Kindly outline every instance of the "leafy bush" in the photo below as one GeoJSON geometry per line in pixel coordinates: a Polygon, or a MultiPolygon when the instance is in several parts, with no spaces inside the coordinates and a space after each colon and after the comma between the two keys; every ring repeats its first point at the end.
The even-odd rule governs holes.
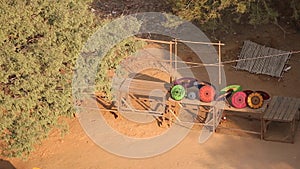
{"type": "Polygon", "coordinates": [[[130,16],[126,17],[122,16],[112,21],[110,20],[105,21],[105,24],[94,33],[88,40],[86,44],[83,48],[81,57],[78,58],[76,70],[74,75],[73,86],[73,90],[74,98],[79,101],[84,100],[83,96],[84,97],[93,92],[94,92],[94,88],[98,92],[102,92],[107,99],[111,101],[112,97],[111,89],[112,89],[111,83],[112,77],[108,74],[114,72],[114,70],[125,57],[135,53],[138,49],[143,47],[144,43],[140,41],[136,41],[134,37],[127,37],[138,33],[140,28],[141,24],[135,17],[130,16]]]}
{"type": "Polygon", "coordinates": [[[228,20],[232,20],[236,22],[240,22],[241,17],[245,15],[249,22],[249,23],[254,25],[264,23],[275,21],[278,15],[276,11],[271,7],[271,1],[267,0],[169,0],[169,2],[172,6],[175,13],[183,18],[191,21],[195,21],[201,24],[204,29],[215,29],[216,26],[220,24],[227,24],[223,20],[227,21],[228,20]]]}
{"type": "Polygon", "coordinates": [[[105,97],[109,100],[113,99],[112,98],[112,85],[111,87],[112,78],[109,74],[109,71],[114,71],[123,59],[135,53],[137,50],[143,48],[146,43],[142,41],[137,41],[132,37],[124,40],[120,43],[119,43],[111,49],[103,59],[100,64],[100,68],[96,78],[95,81],[96,85],[96,89],[97,91],[101,91],[105,93],[105,97]]]}
{"type": "Polygon", "coordinates": [[[0,134],[2,154],[11,157],[20,157],[28,155],[33,149],[33,145],[46,137],[51,129],[63,125],[57,121],[62,116],[69,116],[73,114],[71,95],[71,80],[76,59],[84,43],[95,27],[94,18],[88,7],[89,0],[76,1],[70,0],[58,1],[38,0],[34,1],[4,0],[0,2],[1,23],[0,36],[0,134]]]}
{"type": "MultiPolygon", "coordinates": [[[[66,129],[67,125],[60,121],[60,117],[70,117],[74,114],[72,98],[72,80],[76,72],[79,68],[75,66],[77,59],[88,39],[96,29],[98,27],[108,22],[108,20],[97,20],[88,8],[89,0],[73,1],[75,0],[53,1],[44,0],[30,1],[5,0],[0,2],[1,23],[0,36],[0,138],[1,154],[8,157],[26,157],[33,149],[35,144],[46,138],[51,130],[54,128],[66,129]]],[[[112,44],[115,44],[100,63],[93,63],[93,65],[101,64],[95,83],[97,91],[104,91],[109,99],[111,80],[107,75],[108,70],[113,70],[123,58],[134,52],[144,44],[141,42],[137,42],[132,38],[125,39],[120,43],[115,43],[114,36],[106,35],[106,39],[93,41],[101,43],[93,47],[101,47],[112,44]]],[[[116,25],[122,28],[122,25],[116,25]]]]}

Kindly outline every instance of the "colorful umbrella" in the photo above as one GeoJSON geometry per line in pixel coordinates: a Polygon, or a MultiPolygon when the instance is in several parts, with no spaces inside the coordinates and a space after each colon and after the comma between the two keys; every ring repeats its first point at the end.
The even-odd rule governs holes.
{"type": "Polygon", "coordinates": [[[250,94],[247,98],[247,103],[250,108],[257,109],[262,107],[263,105],[264,100],[262,95],[261,94],[257,92],[254,92],[250,94]]]}
{"type": "Polygon", "coordinates": [[[232,103],[230,104],[236,108],[240,108],[238,109],[245,108],[247,105],[246,101],[247,97],[247,96],[245,92],[240,91],[235,93],[231,96],[230,101],[232,103]]]}
{"type": "Polygon", "coordinates": [[[206,102],[210,102],[214,100],[215,94],[215,90],[212,86],[208,85],[204,85],[206,86],[202,86],[199,91],[199,96],[201,101],[206,102]]]}
{"type": "Polygon", "coordinates": [[[172,87],[171,92],[171,96],[174,100],[178,101],[182,100],[185,96],[185,88],[181,85],[176,85],[172,87]]]}

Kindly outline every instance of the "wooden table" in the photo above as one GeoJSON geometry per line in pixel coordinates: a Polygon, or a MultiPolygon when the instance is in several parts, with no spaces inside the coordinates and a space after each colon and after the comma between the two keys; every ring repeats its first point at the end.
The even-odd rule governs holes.
{"type": "Polygon", "coordinates": [[[241,112],[246,112],[250,113],[261,114],[266,110],[268,103],[268,101],[265,101],[265,102],[261,108],[257,109],[252,109],[248,107],[243,108],[239,109],[232,106],[228,104],[224,101],[213,101],[208,103],[197,100],[184,99],[179,102],[182,104],[192,105],[207,106],[216,107],[218,109],[230,111],[241,112]]]}
{"type": "Polygon", "coordinates": [[[294,141],[295,132],[296,128],[295,126],[296,122],[295,122],[297,118],[299,121],[299,116],[300,100],[299,98],[295,98],[279,96],[274,96],[272,99],[268,108],[264,114],[262,120],[262,135],[263,139],[272,141],[289,142],[293,143],[294,141]],[[274,139],[266,138],[266,132],[267,134],[268,125],[272,122],[276,122],[289,123],[290,125],[290,134],[291,138],[290,140],[282,139],[274,139]]]}
{"type": "Polygon", "coordinates": [[[119,91],[119,92],[123,92],[128,93],[139,95],[152,96],[163,97],[161,96],[165,97],[165,96],[168,92],[171,86],[171,84],[166,82],[151,81],[147,80],[133,79],[127,78],[127,80],[126,78],[120,86],[119,91]],[[164,95],[158,94],[157,95],[154,91],[157,90],[161,91],[164,95]]]}
{"type": "MultiPolygon", "coordinates": [[[[295,127],[297,116],[299,120],[299,116],[300,98],[295,98],[278,96],[274,96],[271,100],[265,101],[263,107],[256,109],[247,108],[239,109],[233,107],[227,104],[223,101],[214,101],[209,103],[205,103],[198,100],[199,99],[191,100],[186,98],[180,101],[176,101],[172,99],[168,96],[168,94],[171,84],[164,82],[151,81],[135,79],[125,79],[121,85],[119,89],[119,101],[123,100],[126,104],[126,97],[130,94],[137,95],[137,96],[141,95],[151,97],[156,97],[169,98],[167,102],[168,105],[173,107],[174,113],[177,110],[176,105],[183,105],[206,106],[213,107],[217,112],[221,110],[226,110],[230,111],[250,113],[257,114],[260,116],[261,124],[261,132],[248,131],[252,133],[260,134],[261,138],[267,140],[271,140],[266,137],[268,126],[271,122],[282,122],[290,124],[290,131],[292,139],[288,142],[294,142],[294,138],[296,127],[295,127]],[[161,92],[152,92],[158,90],[161,92]]],[[[217,117],[213,125],[214,129],[218,126],[217,122],[220,117],[217,117]]],[[[273,141],[280,141],[287,142],[286,140],[272,140],[273,141]]]]}
{"type": "Polygon", "coordinates": [[[148,100],[157,101],[157,105],[160,102],[164,103],[164,101],[168,94],[171,84],[166,82],[160,81],[155,81],[136,79],[128,78],[124,78],[126,79],[119,79],[120,81],[119,87],[117,91],[117,109],[119,110],[126,111],[141,112],[139,113],[148,112],[154,113],[160,115],[161,115],[161,111],[151,110],[147,110],[146,107],[148,107],[149,106],[145,104],[145,102],[140,100],[140,98],[146,99],[148,100]],[[132,106],[134,105],[131,105],[129,100],[130,98],[134,100],[139,104],[146,108],[144,109],[137,109],[132,106]]]}
{"type": "MultiPolygon", "coordinates": [[[[224,110],[227,111],[231,111],[241,113],[248,113],[258,115],[260,120],[261,120],[263,115],[267,108],[269,104],[269,100],[264,101],[264,103],[262,107],[258,109],[254,109],[247,107],[239,109],[240,108],[236,108],[230,105],[225,101],[221,100],[222,101],[215,101],[207,103],[206,102],[202,102],[198,100],[196,100],[184,99],[180,101],[180,104],[185,105],[203,106],[214,107],[215,111],[217,112],[219,116],[215,118],[214,128],[215,130],[218,126],[218,123],[222,115],[222,111],[224,110]]],[[[262,128],[260,131],[256,131],[239,129],[222,127],[219,126],[219,128],[227,129],[237,131],[254,134],[260,135],[260,136],[262,140],[262,128]]]]}

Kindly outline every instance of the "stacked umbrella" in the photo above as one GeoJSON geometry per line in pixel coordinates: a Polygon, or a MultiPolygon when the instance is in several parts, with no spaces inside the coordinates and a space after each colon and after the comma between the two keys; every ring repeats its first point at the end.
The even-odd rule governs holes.
{"type": "Polygon", "coordinates": [[[198,99],[203,102],[211,102],[220,98],[225,98],[226,101],[232,106],[239,109],[247,107],[247,106],[253,109],[257,109],[262,107],[265,100],[271,99],[270,98],[269,94],[263,91],[242,90],[242,87],[239,85],[230,85],[224,88],[219,92],[220,94],[217,98],[216,93],[216,89],[213,85],[208,82],[203,81],[198,83],[198,80],[194,78],[190,78],[186,77],[187,78],[181,78],[174,81],[174,85],[171,90],[171,97],[175,100],[180,101],[186,97],[192,100],[198,99]]]}

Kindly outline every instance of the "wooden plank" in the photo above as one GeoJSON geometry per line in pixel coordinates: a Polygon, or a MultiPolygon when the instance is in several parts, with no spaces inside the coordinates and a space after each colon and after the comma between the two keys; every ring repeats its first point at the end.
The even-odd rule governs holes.
{"type": "Polygon", "coordinates": [[[284,67],[289,57],[289,54],[271,57],[265,58],[256,59],[252,59],[253,58],[276,55],[278,54],[287,53],[286,51],[283,51],[268,47],[263,46],[250,41],[244,41],[244,45],[243,46],[240,54],[238,58],[241,59],[249,59],[251,60],[245,60],[237,62],[236,67],[236,69],[249,71],[251,73],[262,74],[266,74],[271,76],[280,77],[281,77],[284,67]]]}
{"type": "Polygon", "coordinates": [[[288,108],[292,100],[292,98],[290,97],[284,97],[285,101],[284,105],[282,107],[279,111],[280,111],[280,114],[278,118],[279,120],[283,120],[284,118],[284,117],[289,113],[285,111],[288,109],[288,108]]]}
{"type": "MultiPolygon", "coordinates": [[[[253,68],[252,66],[251,72],[255,73],[256,74],[260,73],[258,72],[261,62],[260,64],[261,60],[262,59],[254,59],[253,62],[253,68]]],[[[261,56],[261,53],[263,49],[263,46],[257,45],[256,46],[256,51],[257,51],[253,58],[257,58],[261,56]]]]}
{"type": "Polygon", "coordinates": [[[130,80],[127,81],[130,81],[126,84],[129,84],[131,86],[141,87],[145,86],[143,87],[154,86],[165,86],[165,85],[170,83],[164,82],[150,81],[146,80],[134,79],[130,80]]]}
{"type": "Polygon", "coordinates": [[[190,41],[177,39],[177,42],[190,43],[196,44],[209,45],[213,45],[218,46],[219,45],[223,46],[226,44],[222,43],[219,43],[205,42],[190,41]]]}
{"type": "Polygon", "coordinates": [[[149,88],[151,87],[148,88],[136,87],[132,86],[134,87],[129,87],[129,91],[138,91],[142,90],[150,92],[157,90],[159,90],[163,92],[167,92],[168,90],[166,88],[162,87],[153,87],[149,88]]]}
{"type": "Polygon", "coordinates": [[[186,99],[186,98],[182,100],[181,99],[180,103],[185,104],[193,105],[206,106],[211,106],[215,105],[215,102],[205,103],[207,102],[201,102],[200,100],[196,100],[186,99]]]}
{"type": "MultiPolygon", "coordinates": [[[[276,76],[279,77],[281,76],[281,73],[284,68],[287,61],[289,57],[289,54],[286,54],[280,57],[282,58],[280,64],[277,66],[280,68],[277,69],[276,76]]],[[[285,53],[285,51],[282,51],[280,52],[285,53]]]]}
{"type": "Polygon", "coordinates": [[[263,107],[262,107],[258,109],[252,109],[248,107],[240,109],[235,108],[230,106],[231,107],[227,106],[226,106],[222,109],[229,111],[241,112],[250,113],[254,113],[261,114],[265,111],[267,107],[267,103],[264,103],[263,107]]]}
{"type": "Polygon", "coordinates": [[[259,74],[259,68],[261,64],[261,59],[257,59],[259,57],[261,57],[264,47],[260,45],[257,44],[257,53],[255,57],[256,59],[252,61],[254,61],[254,64],[252,68],[253,72],[253,73],[258,74],[259,74]]]}
{"type": "MultiPolygon", "coordinates": [[[[271,76],[274,76],[274,70],[278,69],[277,68],[278,57],[276,56],[270,58],[269,67],[267,74],[271,76]]],[[[270,50],[269,57],[270,55],[274,55],[278,54],[278,50],[274,49],[275,48],[270,48],[270,50]]]]}
{"type": "Polygon", "coordinates": [[[166,97],[167,95],[167,93],[163,94],[154,92],[151,92],[143,90],[139,90],[137,91],[129,91],[128,93],[135,95],[146,96],[161,97],[166,97]]]}
{"type": "Polygon", "coordinates": [[[130,93],[136,95],[152,96],[155,97],[166,97],[167,95],[167,91],[158,92],[154,92],[150,90],[130,90],[126,93],[130,93]]]}
{"type": "Polygon", "coordinates": [[[134,39],[148,42],[152,42],[166,44],[174,44],[174,42],[170,41],[157,40],[147,39],[140,38],[136,38],[134,39]]]}
{"type": "MultiPolygon", "coordinates": [[[[261,74],[262,74],[264,69],[265,69],[266,65],[268,66],[269,62],[266,62],[270,59],[264,58],[262,59],[260,59],[260,63],[261,63],[259,68],[258,69],[258,73],[261,74]]],[[[262,57],[263,56],[267,56],[269,52],[269,48],[265,47],[264,46],[264,50],[262,51],[260,56],[262,57]]]]}
{"type": "Polygon", "coordinates": [[[133,88],[142,89],[152,89],[152,90],[157,88],[158,89],[165,89],[172,86],[171,85],[171,84],[164,82],[160,82],[144,80],[134,79],[126,79],[122,84],[120,90],[126,90],[130,88],[135,89],[133,88]]]}
{"type": "MultiPolygon", "coordinates": [[[[245,59],[246,55],[247,52],[248,54],[249,46],[248,48],[249,44],[249,41],[244,41],[244,43],[240,54],[238,58],[239,59],[245,59]]],[[[237,65],[236,68],[239,69],[244,69],[246,64],[245,62],[247,62],[243,60],[238,62],[237,61],[237,65]]]]}
{"type": "Polygon", "coordinates": [[[291,98],[285,97],[283,97],[281,103],[280,107],[276,110],[276,114],[274,115],[273,119],[280,120],[282,120],[285,114],[287,113],[286,110],[289,106],[289,104],[291,100],[291,98]]]}
{"type": "Polygon", "coordinates": [[[266,110],[268,103],[269,102],[265,102],[262,108],[256,109],[252,109],[247,107],[242,109],[238,109],[228,105],[223,101],[213,102],[208,103],[202,102],[198,100],[183,99],[183,100],[179,101],[183,104],[193,105],[204,106],[214,106],[219,109],[231,111],[241,112],[256,113],[262,113],[266,110]]]}
{"type": "Polygon", "coordinates": [[[283,97],[279,97],[277,100],[277,102],[274,107],[271,114],[270,119],[275,120],[273,119],[277,118],[278,110],[281,106],[283,106],[284,103],[283,102],[284,98],[283,97]]]}
{"type": "Polygon", "coordinates": [[[282,120],[285,121],[287,121],[291,111],[293,108],[293,107],[296,102],[294,101],[297,101],[293,98],[290,99],[292,99],[289,104],[285,111],[286,111],[286,114],[284,116],[282,120]]]}
{"type": "MultiPolygon", "coordinates": [[[[269,72],[270,58],[265,58],[265,60],[263,68],[261,72],[263,74],[267,74],[268,70],[269,72]]],[[[270,52],[270,48],[266,47],[266,49],[264,53],[263,52],[264,56],[268,56],[268,55],[270,52]]]]}
{"type": "Polygon", "coordinates": [[[254,73],[256,73],[252,71],[252,68],[254,64],[255,60],[252,60],[253,59],[251,58],[256,58],[257,55],[259,51],[257,49],[259,46],[256,44],[252,42],[251,47],[252,50],[250,54],[249,55],[248,59],[251,59],[251,60],[248,60],[247,63],[246,68],[249,72],[254,73]]]}
{"type": "MultiPolygon", "coordinates": [[[[247,58],[252,57],[251,53],[253,49],[252,50],[253,46],[252,48],[252,42],[250,41],[246,41],[244,42],[245,44],[246,49],[244,55],[243,53],[243,58],[240,59],[249,59],[247,58]]],[[[247,70],[248,72],[247,64],[248,66],[248,60],[244,60],[242,63],[241,68],[243,70],[247,70]]]]}
{"type": "Polygon", "coordinates": [[[281,97],[277,97],[275,104],[271,107],[270,112],[268,118],[269,119],[273,119],[274,116],[281,103],[282,99],[281,97]]]}
{"type": "MultiPolygon", "coordinates": [[[[271,67],[269,74],[269,75],[274,76],[275,76],[275,73],[278,68],[278,66],[277,68],[279,61],[280,63],[280,59],[279,57],[281,56],[279,56],[272,57],[272,61],[271,59],[272,63],[271,61],[272,64],[270,65],[271,67]]],[[[271,55],[275,55],[280,54],[280,51],[272,48],[272,53],[269,54],[271,55]]]]}
{"type": "Polygon", "coordinates": [[[256,52],[253,58],[257,58],[253,60],[252,61],[253,64],[252,69],[251,67],[253,73],[257,74],[258,72],[258,67],[260,63],[261,59],[257,59],[259,56],[260,58],[261,53],[264,48],[265,47],[258,44],[256,44],[256,52]]]}
{"type": "Polygon", "coordinates": [[[138,89],[136,90],[140,89],[149,90],[151,91],[155,89],[164,90],[169,90],[167,83],[158,84],[144,83],[132,83],[134,84],[130,84],[129,89],[133,89],[131,90],[138,89]]]}
{"type": "MultiPolygon", "coordinates": [[[[243,57],[243,59],[247,59],[252,56],[250,54],[252,50],[252,46],[251,43],[252,45],[251,41],[246,41],[245,43],[247,51],[246,49],[243,57]]],[[[247,66],[248,62],[249,61],[245,60],[243,62],[242,68],[243,70],[247,70],[247,66]]]]}
{"type": "MultiPolygon", "coordinates": [[[[267,70],[266,74],[272,76],[272,74],[274,66],[273,67],[274,63],[274,61],[277,59],[274,57],[270,57],[269,59],[269,63],[267,68],[265,69],[267,70]]],[[[275,53],[273,52],[275,51],[272,47],[271,49],[270,47],[269,52],[267,55],[269,56],[275,53]]]]}
{"type": "Polygon", "coordinates": [[[291,53],[289,53],[286,59],[282,69],[281,69],[279,77],[282,77],[284,72],[284,69],[290,59],[291,55],[291,53]]]}
{"type": "MultiPolygon", "coordinates": [[[[273,73],[272,71],[273,76],[279,77],[277,76],[279,76],[278,73],[279,71],[280,73],[283,68],[283,65],[282,67],[282,68],[280,68],[282,64],[284,65],[285,64],[284,59],[284,55],[278,55],[280,56],[275,56],[276,60],[276,62],[274,66],[276,65],[276,69],[273,69],[273,73]]],[[[284,53],[284,51],[276,50],[276,54],[280,54],[284,53]]]]}
{"type": "Polygon", "coordinates": [[[288,121],[290,122],[291,121],[295,120],[297,112],[299,111],[299,109],[298,111],[299,107],[296,103],[294,106],[294,107],[291,112],[287,120],[288,121]]]}
{"type": "MultiPolygon", "coordinates": [[[[284,68],[289,57],[289,54],[284,54],[286,55],[281,56],[281,61],[279,63],[278,68],[276,72],[276,76],[279,77],[281,76],[282,71],[284,68]]],[[[282,52],[284,52],[283,50],[282,52]]]]}
{"type": "Polygon", "coordinates": [[[257,74],[257,67],[259,63],[259,59],[254,59],[258,57],[259,57],[259,56],[261,52],[261,46],[259,45],[255,45],[255,52],[253,54],[253,60],[251,60],[252,67],[251,65],[250,68],[251,69],[250,72],[253,73],[257,74]]]}
{"type": "MultiPolygon", "coordinates": [[[[269,60],[268,64],[265,70],[266,70],[265,73],[265,74],[270,75],[272,75],[273,64],[274,62],[274,57],[270,57],[272,58],[268,58],[269,60]]],[[[271,56],[270,55],[274,54],[274,49],[273,48],[269,48],[269,52],[268,52],[267,56],[271,56]]]]}
{"type": "Polygon", "coordinates": [[[293,108],[289,111],[288,117],[287,115],[284,120],[288,122],[292,122],[295,118],[297,111],[298,111],[296,107],[298,106],[294,104],[290,106],[293,108]]]}
{"type": "MultiPolygon", "coordinates": [[[[260,74],[261,73],[261,69],[262,69],[264,62],[263,64],[263,59],[256,59],[255,66],[255,68],[256,74],[260,74]]],[[[261,47],[261,49],[257,56],[257,57],[261,57],[265,55],[263,55],[264,50],[265,52],[264,47],[261,47]]]]}
{"type": "Polygon", "coordinates": [[[263,119],[270,119],[272,115],[271,116],[274,107],[276,104],[278,100],[278,96],[274,96],[273,98],[272,96],[271,102],[266,111],[263,117],[263,119]]]}
{"type": "Polygon", "coordinates": [[[168,90],[163,87],[159,87],[147,88],[131,87],[129,87],[129,91],[138,91],[142,90],[150,92],[157,90],[159,90],[163,92],[167,92],[168,90]]]}
{"type": "Polygon", "coordinates": [[[289,115],[284,117],[284,120],[290,121],[294,120],[292,119],[296,117],[295,116],[298,110],[299,106],[299,99],[295,98],[294,98],[290,104],[292,105],[287,109],[287,112],[289,112],[289,115]]]}

